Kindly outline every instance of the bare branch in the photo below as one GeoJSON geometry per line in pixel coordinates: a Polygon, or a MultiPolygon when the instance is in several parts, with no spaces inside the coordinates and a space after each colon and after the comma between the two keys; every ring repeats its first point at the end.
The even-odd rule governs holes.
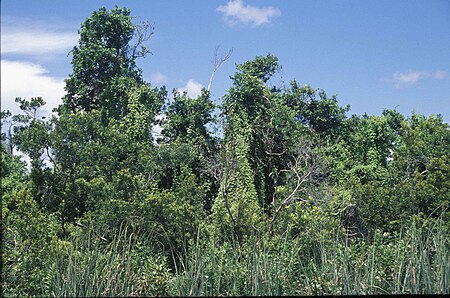
{"type": "MultiPolygon", "coordinates": [[[[275,211],[273,215],[272,221],[274,221],[277,215],[282,209],[284,207],[296,201],[309,201],[298,197],[298,193],[301,189],[305,189],[306,185],[310,182],[316,179],[317,175],[321,173],[321,163],[317,156],[312,150],[310,142],[301,142],[298,146],[296,152],[291,156],[293,159],[289,166],[288,164],[288,169],[280,170],[279,173],[284,172],[291,173],[295,178],[295,185],[293,189],[285,199],[278,206],[275,211]]],[[[275,207],[275,197],[272,203],[275,207]]]]}
{"type": "Polygon", "coordinates": [[[298,172],[295,169],[293,170],[297,177],[297,181],[296,186],[289,196],[281,203],[277,209],[276,208],[275,214],[277,214],[282,208],[290,203],[296,199],[294,197],[302,185],[306,182],[310,180],[312,172],[312,170],[309,171],[305,174],[301,176],[300,176],[298,172]]]}
{"type": "Polygon", "coordinates": [[[148,49],[144,44],[144,43],[150,39],[150,38],[154,33],[154,26],[150,24],[150,23],[146,21],[140,20],[140,21],[135,27],[134,36],[136,41],[134,45],[132,45],[130,50],[131,52],[131,57],[133,60],[137,58],[144,57],[146,54],[151,53],[148,49]]]}
{"type": "Polygon", "coordinates": [[[232,48],[225,54],[223,54],[219,56],[219,52],[220,46],[218,46],[215,48],[214,55],[214,59],[215,60],[211,61],[213,65],[213,69],[209,82],[207,89],[208,93],[209,92],[215,75],[218,69],[223,63],[224,62],[230,58],[233,52],[233,48],[232,48]]]}
{"type": "Polygon", "coordinates": [[[281,151],[283,152],[278,153],[274,152],[270,152],[266,151],[264,152],[268,155],[277,156],[283,156],[281,155],[285,154],[285,150],[281,151]]]}

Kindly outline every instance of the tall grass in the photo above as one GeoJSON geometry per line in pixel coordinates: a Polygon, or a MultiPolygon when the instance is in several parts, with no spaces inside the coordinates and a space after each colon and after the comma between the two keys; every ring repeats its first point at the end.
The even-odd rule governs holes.
{"type": "Polygon", "coordinates": [[[219,244],[209,240],[202,242],[199,238],[181,261],[183,269],[173,278],[171,285],[171,294],[179,296],[276,295],[319,295],[328,294],[341,295],[390,294],[449,294],[450,269],[449,236],[448,224],[441,220],[428,220],[424,222],[413,222],[396,235],[383,234],[377,231],[370,241],[364,239],[349,241],[341,237],[337,231],[334,239],[319,239],[310,243],[300,237],[293,239],[286,237],[273,238],[257,236],[251,237],[243,244],[228,242],[219,244]]]}
{"type": "Polygon", "coordinates": [[[396,258],[397,264],[394,268],[393,276],[395,281],[394,286],[394,293],[434,294],[446,294],[450,293],[450,256],[449,252],[450,236],[448,229],[448,223],[446,223],[440,220],[436,221],[427,221],[424,223],[414,224],[412,228],[407,230],[403,229],[398,241],[402,244],[398,246],[396,253],[396,258]]]}
{"type": "Polygon", "coordinates": [[[165,268],[165,260],[156,258],[146,251],[139,255],[139,244],[137,235],[130,233],[127,226],[121,226],[116,236],[111,241],[97,235],[94,228],[90,227],[80,235],[73,238],[73,244],[65,254],[55,261],[53,268],[49,268],[49,279],[44,285],[44,293],[49,296],[58,297],[122,297],[148,295],[165,294],[164,288],[166,280],[168,280],[168,272],[165,268]]]}
{"type": "Polygon", "coordinates": [[[293,291],[289,282],[290,277],[295,272],[291,272],[299,250],[295,243],[287,240],[268,243],[266,239],[255,236],[248,238],[244,245],[230,241],[219,245],[208,239],[205,244],[198,240],[192,250],[180,259],[183,270],[176,275],[171,284],[171,294],[177,296],[235,296],[282,295],[293,291]]]}
{"type": "Polygon", "coordinates": [[[413,221],[399,232],[392,235],[376,231],[371,239],[348,240],[338,229],[329,236],[309,238],[301,233],[294,239],[289,230],[282,235],[254,234],[239,242],[233,240],[218,242],[210,237],[205,237],[200,229],[196,239],[185,245],[183,255],[177,257],[175,270],[170,275],[165,260],[147,248],[152,241],[140,245],[137,236],[129,232],[125,226],[120,229],[116,237],[107,242],[103,240],[91,228],[74,238],[72,244],[48,270],[48,277],[43,282],[45,296],[67,296],[71,297],[100,296],[153,296],[157,295],[192,296],[325,295],[406,294],[450,294],[450,239],[448,223],[440,219],[413,221]]]}

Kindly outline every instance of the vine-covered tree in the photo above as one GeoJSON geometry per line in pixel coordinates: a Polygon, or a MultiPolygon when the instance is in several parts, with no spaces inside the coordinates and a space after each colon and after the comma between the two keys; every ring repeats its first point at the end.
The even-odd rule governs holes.
{"type": "Polygon", "coordinates": [[[136,57],[144,56],[148,51],[143,43],[150,37],[153,28],[146,23],[135,25],[132,21],[129,9],[116,7],[111,10],[100,9],[92,14],[81,26],[79,44],[71,50],[73,72],[66,81],[66,94],[63,99],[63,104],[59,109],[59,113],[74,113],[78,111],[84,111],[101,110],[103,117],[116,119],[126,116],[130,110],[128,105],[133,92],[137,88],[145,88],[144,92],[140,91],[139,102],[154,114],[159,106],[157,98],[142,79],[141,71],[136,64],[136,57]],[[134,40],[138,44],[131,44],[134,40]]]}

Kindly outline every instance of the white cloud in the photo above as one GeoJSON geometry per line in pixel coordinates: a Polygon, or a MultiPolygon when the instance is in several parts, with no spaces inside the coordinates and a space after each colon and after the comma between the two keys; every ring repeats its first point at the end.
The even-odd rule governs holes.
{"type": "Polygon", "coordinates": [[[44,107],[47,117],[53,108],[57,107],[62,102],[61,98],[65,95],[64,86],[64,80],[61,78],[55,78],[48,75],[48,71],[40,65],[21,61],[1,60],[1,69],[2,73],[1,80],[1,110],[11,110],[11,112],[16,113],[20,111],[18,104],[14,102],[16,97],[21,97],[28,100],[32,97],[36,97],[41,96],[47,104],[44,107]]]}
{"type": "Polygon", "coordinates": [[[2,28],[1,49],[1,54],[19,54],[34,55],[32,56],[54,53],[59,53],[68,52],[71,48],[77,44],[78,38],[78,34],[70,32],[56,32],[49,29],[24,27],[20,28],[2,28]]]}
{"type": "Polygon", "coordinates": [[[433,76],[435,79],[442,80],[446,78],[447,74],[445,71],[438,71],[434,72],[433,76]]]}
{"type": "Polygon", "coordinates": [[[186,84],[184,87],[178,88],[177,89],[180,93],[187,92],[188,96],[192,98],[195,98],[201,95],[201,93],[203,86],[199,83],[192,79],[190,79],[186,84]]]}
{"type": "Polygon", "coordinates": [[[264,7],[257,7],[244,4],[243,0],[231,0],[225,6],[221,6],[217,7],[217,11],[221,12],[225,21],[229,26],[233,26],[239,23],[245,25],[249,25],[253,27],[256,27],[270,22],[272,18],[282,15],[279,9],[270,6],[264,7]]]}
{"type": "Polygon", "coordinates": [[[406,73],[395,72],[393,75],[393,81],[399,84],[414,84],[418,82],[420,80],[426,77],[426,73],[418,71],[410,71],[406,73]]]}
{"type": "Polygon", "coordinates": [[[151,82],[156,84],[163,83],[167,82],[167,76],[166,76],[160,72],[155,72],[157,73],[153,73],[150,78],[151,82]]]}
{"type": "Polygon", "coordinates": [[[392,81],[394,82],[396,87],[400,87],[408,85],[412,85],[417,83],[423,79],[432,78],[439,80],[444,80],[447,75],[448,74],[444,71],[427,72],[425,71],[411,71],[413,70],[406,72],[395,72],[392,77],[392,81]]]}

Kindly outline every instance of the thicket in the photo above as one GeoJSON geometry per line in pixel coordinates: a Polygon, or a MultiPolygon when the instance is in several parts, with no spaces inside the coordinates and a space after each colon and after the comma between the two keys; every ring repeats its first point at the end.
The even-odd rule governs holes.
{"type": "Polygon", "coordinates": [[[376,294],[450,294],[449,212],[450,186],[450,129],[439,114],[426,117],[414,113],[407,118],[394,110],[385,110],[381,116],[358,115],[346,116],[350,108],[339,106],[336,97],[293,80],[287,85],[272,85],[281,66],[275,56],[268,54],[236,66],[231,87],[223,97],[221,105],[214,104],[207,89],[195,99],[175,91],[170,97],[165,87],[154,87],[144,81],[135,60],[149,52],[143,43],[151,36],[153,28],[146,23],[134,24],[129,9],[116,7],[111,10],[101,9],[93,13],[81,26],[79,44],[71,51],[73,72],[66,80],[66,95],[51,120],[40,119],[39,110],[45,103],[42,98],[16,99],[23,113],[16,116],[2,110],[1,178],[2,214],[2,296],[169,296],[376,294]],[[159,136],[152,131],[156,124],[162,129],[159,136]],[[20,157],[29,157],[28,165],[20,157]]]}

